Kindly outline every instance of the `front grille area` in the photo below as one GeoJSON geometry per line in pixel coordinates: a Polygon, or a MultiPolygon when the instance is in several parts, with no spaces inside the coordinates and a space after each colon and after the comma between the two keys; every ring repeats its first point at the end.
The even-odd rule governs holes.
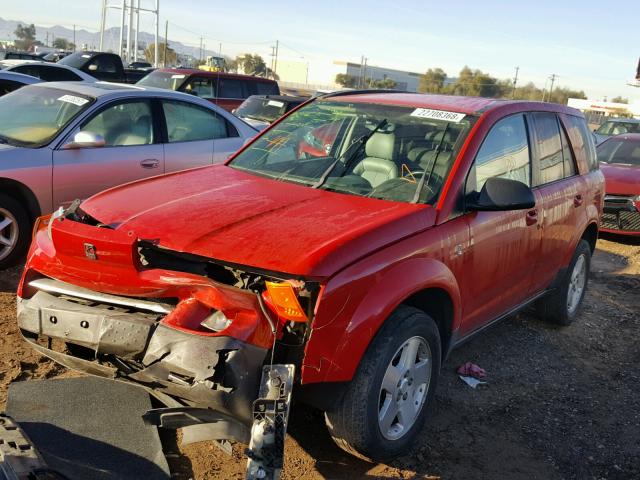
{"type": "Polygon", "coordinates": [[[629,211],[622,210],[615,212],[606,212],[602,214],[601,227],[608,230],[616,230],[632,232],[640,232],[640,212],[636,211],[629,211]]]}

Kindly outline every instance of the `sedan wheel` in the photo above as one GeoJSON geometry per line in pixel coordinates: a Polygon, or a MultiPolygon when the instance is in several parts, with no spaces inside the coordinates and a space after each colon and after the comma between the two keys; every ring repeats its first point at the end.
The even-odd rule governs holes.
{"type": "Polygon", "coordinates": [[[7,258],[15,248],[17,244],[19,232],[17,218],[8,210],[0,207],[0,261],[1,261],[7,258]]]}

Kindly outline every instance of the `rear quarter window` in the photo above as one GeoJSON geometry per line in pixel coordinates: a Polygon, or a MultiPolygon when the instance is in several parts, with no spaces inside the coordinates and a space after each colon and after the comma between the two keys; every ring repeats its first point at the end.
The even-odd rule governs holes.
{"type": "Polygon", "coordinates": [[[592,134],[589,130],[584,118],[571,115],[564,115],[564,119],[567,125],[567,132],[569,136],[569,140],[573,148],[576,158],[579,162],[584,164],[589,171],[597,170],[599,168],[597,158],[594,140],[592,134]]]}

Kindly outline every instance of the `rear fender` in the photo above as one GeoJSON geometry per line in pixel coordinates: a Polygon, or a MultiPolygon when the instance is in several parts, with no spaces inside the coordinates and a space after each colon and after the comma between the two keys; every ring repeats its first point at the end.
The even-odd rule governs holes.
{"type": "Polygon", "coordinates": [[[362,357],[374,337],[390,314],[405,300],[415,293],[428,288],[439,288],[447,292],[451,298],[454,308],[453,330],[457,329],[460,322],[460,292],[453,273],[441,262],[432,258],[409,258],[377,271],[368,268],[376,264],[375,255],[342,272],[328,283],[320,300],[310,338],[305,350],[302,372],[302,383],[350,381],[354,375],[362,357]]]}

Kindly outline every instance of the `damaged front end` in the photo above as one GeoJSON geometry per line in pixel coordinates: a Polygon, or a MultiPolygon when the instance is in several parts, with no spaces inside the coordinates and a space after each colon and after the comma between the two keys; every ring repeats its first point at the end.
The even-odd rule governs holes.
{"type": "Polygon", "coordinates": [[[267,272],[253,271],[180,252],[166,250],[155,241],[138,240],[134,233],[103,225],[82,213],[76,206],[38,224],[29,258],[18,293],[18,324],[26,340],[39,352],[67,367],[90,374],[133,383],[145,388],[168,407],[149,411],[144,420],[160,427],[183,428],[185,443],[209,439],[216,440],[228,451],[228,440],[236,440],[249,445],[249,468],[257,478],[275,478],[282,465],[282,452],[294,372],[300,364],[319,290],[316,284],[267,272]]]}

